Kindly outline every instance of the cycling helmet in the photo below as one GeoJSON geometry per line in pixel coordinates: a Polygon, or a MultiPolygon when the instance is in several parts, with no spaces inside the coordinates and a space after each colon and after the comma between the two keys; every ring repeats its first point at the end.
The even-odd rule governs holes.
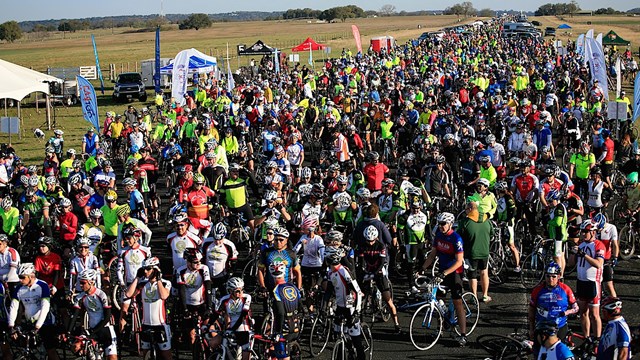
{"type": "Polygon", "coordinates": [[[107,201],[111,201],[112,202],[117,200],[117,195],[116,191],[112,190],[108,190],[105,194],[104,198],[106,202],[107,201]]]}
{"type": "Polygon", "coordinates": [[[179,212],[174,215],[173,220],[174,223],[180,223],[188,221],[188,217],[186,213],[182,212],[179,212]]]}
{"type": "Polygon", "coordinates": [[[93,218],[101,218],[103,216],[102,212],[99,208],[95,208],[91,210],[89,215],[93,218]]]}
{"type": "Polygon", "coordinates": [[[43,236],[38,239],[38,244],[41,245],[45,245],[51,248],[53,243],[53,239],[51,237],[45,236],[43,236]]]}
{"type": "Polygon", "coordinates": [[[37,176],[30,176],[28,180],[28,186],[33,187],[37,186],[39,181],[37,176]]]}
{"type": "Polygon", "coordinates": [[[243,289],[244,287],[244,282],[242,278],[238,277],[230,277],[226,283],[226,288],[229,294],[233,292],[233,290],[239,289],[243,289]]]}
{"type": "Polygon", "coordinates": [[[130,148],[130,152],[134,154],[138,152],[139,152],[139,146],[134,144],[130,148]]]}
{"type": "Polygon", "coordinates": [[[26,175],[21,175],[20,178],[20,182],[21,182],[23,186],[27,187],[29,183],[29,177],[26,175]]]}
{"type": "Polygon", "coordinates": [[[240,145],[238,149],[238,152],[246,152],[248,151],[248,147],[245,145],[240,145]]]}
{"type": "Polygon", "coordinates": [[[361,199],[368,199],[371,197],[371,193],[369,189],[368,188],[362,187],[356,191],[356,196],[361,199]]]}
{"type": "Polygon", "coordinates": [[[596,226],[593,222],[592,220],[586,220],[582,222],[580,226],[580,229],[586,231],[590,231],[595,230],[596,226]]]}
{"type": "Polygon", "coordinates": [[[88,246],[90,245],[90,241],[89,238],[82,236],[84,237],[79,237],[76,241],[76,246],[79,247],[84,246],[88,246]]]}
{"type": "Polygon", "coordinates": [[[55,149],[51,146],[47,146],[45,150],[46,153],[51,154],[55,153],[55,149]]]}
{"type": "Polygon", "coordinates": [[[269,265],[269,271],[271,275],[275,278],[283,277],[286,269],[286,265],[282,262],[274,262],[269,265]]]}
{"type": "Polygon", "coordinates": [[[202,260],[203,256],[199,249],[195,248],[189,248],[185,250],[184,255],[184,259],[188,262],[199,262],[202,260]]]}
{"type": "Polygon", "coordinates": [[[312,174],[312,172],[310,168],[308,167],[303,167],[301,171],[301,177],[304,178],[310,178],[312,174]]]}
{"type": "Polygon", "coordinates": [[[369,241],[373,241],[377,239],[379,235],[379,231],[378,230],[375,226],[371,225],[368,226],[368,227],[364,229],[363,234],[365,239],[369,241]]]}
{"type": "Polygon", "coordinates": [[[386,187],[395,185],[395,181],[393,179],[389,178],[384,178],[381,183],[383,187],[386,187]]]}
{"type": "Polygon", "coordinates": [[[279,227],[275,229],[274,230],[274,235],[275,237],[279,237],[288,238],[290,234],[289,233],[287,229],[283,227],[279,227]]]}
{"type": "Polygon", "coordinates": [[[553,165],[550,165],[545,167],[544,172],[547,176],[554,176],[555,174],[555,169],[553,165]]]}
{"type": "Polygon", "coordinates": [[[122,183],[123,183],[124,186],[136,186],[137,183],[135,179],[131,178],[125,178],[122,183]]]}
{"type": "Polygon", "coordinates": [[[508,187],[507,183],[504,181],[500,181],[496,183],[494,187],[495,191],[503,191],[507,189],[508,187]]]}
{"type": "Polygon", "coordinates": [[[9,241],[8,236],[5,234],[0,234],[0,242],[5,242],[5,243],[9,241]]]}
{"type": "Polygon", "coordinates": [[[325,259],[329,265],[338,265],[343,257],[345,256],[345,254],[344,250],[340,247],[331,246],[327,246],[326,248],[325,246],[325,259]]]}
{"type": "Polygon", "coordinates": [[[35,165],[32,165],[28,166],[28,173],[31,174],[35,174],[37,171],[37,166],[35,165]]]}
{"type": "Polygon", "coordinates": [[[264,222],[265,226],[267,230],[273,230],[279,226],[279,224],[278,220],[273,217],[268,217],[264,222]]]}
{"type": "Polygon", "coordinates": [[[348,179],[347,176],[343,175],[339,175],[336,179],[337,183],[340,184],[346,184],[348,183],[348,179]]]}
{"type": "Polygon", "coordinates": [[[6,197],[2,199],[1,206],[4,210],[8,210],[13,204],[12,200],[10,196],[6,196],[6,197]]]}
{"type": "Polygon", "coordinates": [[[343,238],[344,238],[344,234],[337,230],[331,230],[325,235],[325,239],[326,239],[328,243],[341,243],[343,238]]]}
{"type": "Polygon", "coordinates": [[[266,190],[264,194],[264,200],[268,202],[269,201],[275,201],[277,198],[277,192],[273,190],[266,190]]]}
{"type": "Polygon", "coordinates": [[[95,282],[98,277],[98,271],[94,269],[84,269],[78,276],[78,280],[80,281],[84,281],[95,282]]]}
{"type": "Polygon", "coordinates": [[[622,301],[618,298],[609,296],[602,300],[601,307],[602,308],[607,311],[610,315],[618,315],[621,313],[622,305],[622,301]]]}
{"type": "Polygon", "coordinates": [[[638,172],[633,172],[628,175],[627,174],[626,181],[630,184],[637,184],[638,182],[638,172]]]}
{"type": "Polygon", "coordinates": [[[416,209],[421,209],[423,207],[423,203],[422,200],[418,199],[416,199],[410,204],[411,208],[416,209]]]}
{"type": "Polygon", "coordinates": [[[206,182],[205,176],[200,173],[196,173],[195,175],[194,173],[193,179],[194,183],[202,185],[206,182]]]}
{"type": "Polygon", "coordinates": [[[207,152],[205,155],[205,159],[212,160],[212,159],[216,158],[216,154],[213,152],[207,152]]]}
{"type": "Polygon", "coordinates": [[[481,156],[479,159],[481,163],[487,163],[491,161],[491,160],[490,156],[481,156]]]}
{"type": "Polygon", "coordinates": [[[548,201],[555,200],[559,200],[561,199],[561,195],[560,191],[556,190],[557,189],[552,189],[546,194],[545,199],[548,201]]]}
{"type": "MultiPolygon", "coordinates": [[[[453,134],[449,133],[448,133],[444,135],[443,139],[444,141],[453,140],[455,139],[455,136],[453,134]]],[[[488,138],[487,136],[487,140],[488,142],[488,138]]]]}
{"type": "Polygon", "coordinates": [[[131,210],[129,205],[128,204],[124,204],[119,207],[117,211],[117,216],[125,216],[130,214],[131,210]]]}
{"type": "Polygon", "coordinates": [[[230,173],[232,171],[239,171],[241,167],[240,166],[240,165],[236,163],[232,163],[229,165],[229,169],[230,173]]]}
{"type": "Polygon", "coordinates": [[[451,213],[447,212],[443,212],[439,214],[438,213],[437,220],[438,223],[443,222],[453,224],[455,220],[455,216],[451,213]]]}
{"type": "Polygon", "coordinates": [[[329,170],[332,171],[340,171],[340,165],[336,163],[329,165],[329,170]]]}
{"type": "Polygon", "coordinates": [[[35,273],[35,268],[33,263],[21,263],[18,270],[18,274],[19,276],[34,275],[35,273]]]}
{"type": "Polygon", "coordinates": [[[412,187],[408,187],[406,190],[407,195],[414,196],[422,196],[422,190],[419,188],[415,186],[410,186],[412,187]]]}
{"type": "Polygon", "coordinates": [[[101,167],[105,168],[110,167],[112,166],[111,161],[105,159],[105,160],[102,161],[101,167]]]}
{"type": "Polygon", "coordinates": [[[126,163],[126,167],[130,167],[135,166],[138,164],[138,159],[133,157],[132,157],[128,159],[127,159],[126,163]]]}
{"type": "Polygon", "coordinates": [[[75,149],[71,148],[72,149],[68,149],[67,152],[68,155],[75,155],[76,153],[75,149]]]}
{"type": "Polygon", "coordinates": [[[592,220],[596,225],[598,229],[603,229],[605,224],[607,223],[607,219],[605,215],[601,213],[599,213],[595,215],[592,220]]]}
{"type": "Polygon", "coordinates": [[[378,153],[374,151],[373,151],[368,154],[368,158],[372,161],[377,160],[379,160],[379,156],[380,157],[378,153]]]}
{"type": "Polygon", "coordinates": [[[485,139],[488,144],[491,144],[495,142],[496,140],[496,136],[492,134],[490,134],[486,136],[486,139],[485,139]]]}
{"type": "Polygon", "coordinates": [[[274,150],[275,155],[276,154],[280,154],[284,153],[284,148],[282,146],[278,145],[274,150]]]}
{"type": "Polygon", "coordinates": [[[435,158],[435,163],[438,164],[442,164],[446,162],[446,160],[444,156],[442,155],[440,155],[435,158]]]}
{"type": "Polygon", "coordinates": [[[54,185],[58,183],[57,178],[54,176],[48,176],[45,181],[46,184],[49,185],[54,185]]]}
{"type": "Polygon", "coordinates": [[[588,142],[584,141],[580,144],[580,148],[581,152],[588,153],[590,149],[590,146],[588,142]]]}
{"type": "Polygon", "coordinates": [[[551,261],[547,267],[546,269],[546,273],[549,274],[559,275],[561,271],[561,270],[560,266],[556,263],[557,262],[551,261]]]}
{"type": "Polygon", "coordinates": [[[399,168],[397,171],[397,176],[400,177],[408,177],[408,169],[406,168],[399,168]]]}
{"type": "Polygon", "coordinates": [[[597,175],[602,175],[602,171],[600,167],[596,166],[590,170],[590,174],[597,175]]]}
{"type": "Polygon", "coordinates": [[[486,187],[489,187],[490,185],[490,181],[484,178],[479,178],[477,182],[477,184],[482,185],[486,187]]]}
{"type": "Polygon", "coordinates": [[[223,222],[219,222],[214,226],[213,231],[213,235],[214,239],[219,240],[224,239],[227,235],[227,229],[223,222]]]}
{"type": "Polygon", "coordinates": [[[81,168],[82,166],[82,161],[78,159],[77,159],[72,162],[72,167],[75,168],[81,168]]]}
{"type": "Polygon", "coordinates": [[[540,148],[540,152],[542,153],[546,153],[550,151],[550,147],[546,145],[544,145],[540,148]]]}
{"type": "Polygon", "coordinates": [[[269,168],[278,168],[278,164],[274,161],[270,161],[268,162],[266,167],[269,168]]]}
{"type": "Polygon", "coordinates": [[[142,263],[142,267],[145,268],[154,268],[159,269],[160,261],[157,257],[152,257],[145,259],[142,263]]]}
{"type": "Polygon", "coordinates": [[[80,183],[82,179],[81,175],[79,174],[74,174],[73,176],[69,177],[68,182],[70,185],[74,185],[80,183]]]}
{"type": "Polygon", "coordinates": [[[558,331],[558,327],[555,321],[556,320],[549,320],[545,319],[540,321],[536,324],[535,333],[538,334],[549,336],[554,336],[556,335],[558,331]]]}
{"type": "Polygon", "coordinates": [[[311,231],[315,231],[318,225],[319,220],[318,219],[317,215],[307,215],[302,222],[301,227],[304,230],[311,231]]]}
{"type": "Polygon", "coordinates": [[[67,198],[61,198],[59,202],[59,205],[63,207],[68,207],[72,205],[71,200],[67,198]]]}
{"type": "Polygon", "coordinates": [[[510,163],[514,165],[519,165],[521,161],[521,159],[519,158],[514,156],[509,159],[509,163],[510,163]]]}
{"type": "Polygon", "coordinates": [[[36,190],[32,188],[28,188],[25,193],[26,198],[27,197],[30,197],[36,195],[37,191],[36,190]]]}
{"type": "Polygon", "coordinates": [[[409,152],[404,156],[404,160],[412,161],[416,159],[416,157],[415,153],[411,152],[409,152]]]}

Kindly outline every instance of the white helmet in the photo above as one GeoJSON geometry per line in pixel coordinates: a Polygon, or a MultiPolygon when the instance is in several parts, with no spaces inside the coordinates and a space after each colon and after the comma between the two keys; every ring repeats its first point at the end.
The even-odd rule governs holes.
{"type": "Polygon", "coordinates": [[[227,230],[225,226],[222,222],[220,222],[216,224],[213,230],[213,237],[218,240],[223,239],[227,234],[227,230]]]}
{"type": "Polygon", "coordinates": [[[342,242],[343,238],[343,233],[342,233],[339,231],[335,230],[331,230],[326,234],[325,238],[329,243],[334,242],[342,242]]]}
{"type": "Polygon", "coordinates": [[[126,186],[136,186],[137,183],[135,179],[131,178],[125,178],[123,181],[123,185],[126,186]]]}
{"type": "Polygon", "coordinates": [[[95,282],[96,278],[97,278],[98,272],[94,269],[84,269],[79,275],[78,280],[83,281],[88,281],[95,282]]]}
{"type": "Polygon", "coordinates": [[[101,218],[103,215],[101,209],[97,208],[95,208],[91,210],[89,215],[93,218],[101,218]]]}
{"type": "Polygon", "coordinates": [[[151,257],[146,259],[142,262],[142,266],[143,268],[152,267],[159,268],[160,261],[159,260],[157,257],[151,257]]]}
{"type": "Polygon", "coordinates": [[[19,267],[18,271],[18,275],[21,276],[26,275],[30,275],[35,274],[35,268],[33,263],[22,263],[19,267]]]}
{"type": "Polygon", "coordinates": [[[63,207],[67,207],[72,205],[71,200],[67,198],[63,198],[59,201],[59,205],[63,207]]]}
{"type": "Polygon", "coordinates": [[[8,210],[13,204],[12,200],[10,196],[6,196],[6,197],[2,199],[1,206],[3,209],[8,210]]]}
{"type": "Polygon", "coordinates": [[[362,187],[356,191],[356,194],[359,198],[364,199],[368,199],[371,197],[371,193],[369,189],[365,187],[362,187]]]}
{"type": "Polygon", "coordinates": [[[366,240],[367,239],[368,241],[372,241],[377,239],[379,235],[379,231],[378,230],[375,226],[371,225],[369,225],[366,229],[365,227],[363,234],[366,240]]]}
{"type": "Polygon", "coordinates": [[[244,287],[244,282],[242,278],[238,277],[230,277],[226,284],[226,288],[229,293],[236,289],[243,289],[244,287]]]}
{"type": "Polygon", "coordinates": [[[83,236],[83,237],[78,238],[76,242],[76,246],[80,247],[81,246],[89,246],[90,244],[90,240],[86,237],[83,236]]]}
{"type": "Polygon", "coordinates": [[[268,190],[264,193],[264,197],[265,201],[275,201],[277,198],[277,192],[273,190],[268,190]]]}
{"type": "Polygon", "coordinates": [[[441,212],[437,217],[437,222],[444,222],[452,224],[455,220],[455,216],[451,213],[447,212],[441,212]]]}
{"type": "Polygon", "coordinates": [[[69,177],[68,182],[71,185],[73,185],[81,182],[82,178],[80,174],[74,174],[73,176],[69,177]]]}
{"type": "Polygon", "coordinates": [[[269,168],[278,168],[278,164],[274,161],[270,161],[268,162],[266,167],[269,168]]]}
{"type": "Polygon", "coordinates": [[[312,170],[308,167],[303,167],[301,171],[301,177],[304,178],[310,178],[312,174],[312,170]]]}
{"type": "Polygon", "coordinates": [[[481,179],[478,179],[477,183],[481,185],[483,185],[487,187],[491,186],[490,185],[490,184],[489,180],[488,180],[484,178],[479,178],[481,179]]]}

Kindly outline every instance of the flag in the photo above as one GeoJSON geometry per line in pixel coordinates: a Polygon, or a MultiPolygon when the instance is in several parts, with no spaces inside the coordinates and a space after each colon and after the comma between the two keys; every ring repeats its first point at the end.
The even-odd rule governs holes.
{"type": "Polygon", "coordinates": [[[91,83],[83,77],[78,75],[77,78],[77,82],[79,97],[83,113],[84,119],[93,125],[96,130],[96,134],[100,132],[98,109],[96,95],[95,90],[91,83]]]}
{"type": "Polygon", "coordinates": [[[576,44],[576,53],[581,55],[584,54],[584,50],[585,34],[581,34],[578,38],[576,44]]]}
{"type": "Polygon", "coordinates": [[[619,97],[620,95],[622,83],[621,78],[621,60],[619,56],[618,55],[615,66],[616,76],[616,97],[619,97]]]}
{"type": "Polygon", "coordinates": [[[607,68],[605,62],[604,53],[602,47],[598,44],[597,39],[589,38],[585,40],[585,58],[589,63],[592,79],[592,84],[594,79],[598,80],[603,91],[605,100],[609,100],[608,87],[607,68]]]}
{"type": "Polygon", "coordinates": [[[280,72],[279,52],[277,48],[276,48],[274,52],[274,59],[275,73],[277,74],[281,73],[280,72]]]}
{"type": "Polygon", "coordinates": [[[358,52],[362,53],[362,47],[361,38],[358,27],[356,25],[352,25],[352,31],[354,38],[356,42],[356,45],[358,52]]]}
{"type": "Polygon", "coordinates": [[[175,100],[177,104],[181,105],[184,99],[184,95],[187,93],[188,72],[190,53],[188,50],[183,50],[177,54],[173,64],[172,77],[172,96],[175,100]]]}
{"type": "Polygon", "coordinates": [[[603,34],[601,33],[600,32],[596,38],[596,40],[599,44],[602,49],[603,45],[602,44],[602,40],[603,34]]]}
{"type": "Polygon", "coordinates": [[[230,63],[227,59],[227,89],[229,93],[230,95],[235,87],[235,83],[232,72],[231,73],[230,63]]]}
{"type": "Polygon", "coordinates": [[[155,57],[154,80],[154,85],[156,94],[160,92],[161,88],[160,83],[160,70],[161,66],[160,59],[160,27],[157,27],[156,31],[155,44],[155,57]]]}
{"type": "Polygon", "coordinates": [[[594,32],[593,28],[592,30],[591,28],[586,34],[586,39],[593,38],[594,32]]]}
{"type": "Polygon", "coordinates": [[[308,61],[309,65],[313,67],[313,63],[312,50],[312,46],[310,46],[309,49],[309,59],[308,61]]]}
{"type": "Polygon", "coordinates": [[[632,122],[636,121],[640,115],[640,72],[639,72],[635,79],[634,92],[633,114],[632,122]]]}
{"type": "Polygon", "coordinates": [[[104,94],[104,83],[102,73],[100,67],[97,49],[95,39],[93,34],[91,35],[96,65],[96,70],[101,86],[101,93],[104,94]]]}

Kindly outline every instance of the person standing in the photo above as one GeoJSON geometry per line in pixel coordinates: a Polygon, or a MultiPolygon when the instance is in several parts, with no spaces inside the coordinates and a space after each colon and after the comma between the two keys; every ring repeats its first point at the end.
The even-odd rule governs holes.
{"type": "Polygon", "coordinates": [[[630,328],[621,313],[622,307],[622,301],[616,297],[608,297],[603,299],[601,308],[603,319],[608,322],[599,341],[596,360],[626,360],[631,358],[631,349],[630,351],[631,335],[630,328]]]}
{"type": "Polygon", "coordinates": [[[552,359],[559,360],[574,360],[575,358],[568,346],[561,342],[557,334],[558,328],[554,321],[546,320],[539,323],[536,327],[535,333],[536,335],[536,339],[542,346],[537,357],[538,360],[552,359]]]}
{"type": "Polygon", "coordinates": [[[478,276],[480,277],[483,293],[481,299],[482,302],[489,302],[493,299],[488,295],[489,285],[488,262],[491,234],[493,233],[493,228],[492,224],[484,214],[479,213],[478,208],[478,202],[474,201],[468,201],[466,208],[466,216],[459,223],[457,230],[464,242],[465,246],[465,261],[469,263],[469,276],[471,291],[477,295],[478,276]]]}
{"type": "Polygon", "coordinates": [[[590,336],[592,327],[595,338],[600,338],[602,327],[599,310],[601,291],[602,271],[604,262],[605,246],[595,237],[596,229],[596,225],[590,220],[585,220],[581,225],[581,229],[582,243],[580,244],[576,253],[577,269],[577,289],[576,293],[580,310],[582,330],[585,336],[590,336]]]}

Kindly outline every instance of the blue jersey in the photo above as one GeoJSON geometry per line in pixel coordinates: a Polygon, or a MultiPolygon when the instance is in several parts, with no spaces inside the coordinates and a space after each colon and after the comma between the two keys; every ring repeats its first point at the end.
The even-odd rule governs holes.
{"type": "Polygon", "coordinates": [[[268,289],[273,289],[275,285],[275,282],[269,271],[269,265],[275,263],[283,263],[285,266],[284,282],[289,282],[291,278],[290,273],[291,273],[291,269],[299,266],[297,256],[292,250],[288,249],[280,250],[280,251],[273,248],[270,248],[262,252],[261,258],[260,267],[265,269],[265,284],[268,289]]]}
{"type": "Polygon", "coordinates": [[[576,301],[574,294],[569,286],[564,283],[558,283],[558,285],[552,288],[548,288],[545,284],[541,284],[535,287],[531,294],[530,305],[536,308],[536,323],[543,320],[555,320],[559,327],[563,327],[567,322],[566,316],[560,316],[560,314],[566,312],[576,301]]]}
{"type": "Polygon", "coordinates": [[[609,321],[602,333],[598,348],[597,360],[614,360],[618,358],[619,349],[627,347],[629,352],[628,358],[631,358],[630,348],[631,334],[629,327],[624,318],[621,317],[617,319],[609,321]]]}
{"type": "Polygon", "coordinates": [[[573,360],[575,359],[573,354],[567,345],[566,345],[560,341],[558,341],[548,349],[541,347],[537,360],[573,360]]]}
{"type": "Polygon", "coordinates": [[[103,196],[97,193],[94,193],[89,199],[88,203],[87,201],[87,207],[88,205],[91,209],[95,208],[99,209],[106,204],[103,196]]]}
{"type": "MultiPolygon", "coordinates": [[[[440,271],[443,271],[453,266],[456,261],[456,254],[464,252],[463,247],[463,240],[454,230],[449,234],[444,234],[438,229],[435,235],[433,245],[437,250],[438,262],[440,271]]],[[[462,273],[464,266],[460,266],[456,271],[456,273],[462,273]]]]}

